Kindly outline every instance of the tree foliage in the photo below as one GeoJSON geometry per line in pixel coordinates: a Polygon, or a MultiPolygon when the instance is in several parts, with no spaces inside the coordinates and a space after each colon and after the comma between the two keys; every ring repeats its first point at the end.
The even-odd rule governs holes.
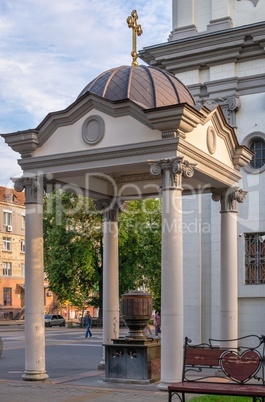
{"type": "Polygon", "coordinates": [[[147,290],[152,294],[154,308],[160,308],[161,288],[161,207],[159,199],[145,199],[147,200],[133,201],[128,203],[126,211],[120,215],[119,222],[119,258],[120,280],[120,293],[122,294],[132,289],[141,288],[147,290]]]}
{"type": "Polygon", "coordinates": [[[86,306],[92,302],[93,293],[97,292],[99,296],[93,299],[93,304],[100,304],[101,288],[100,290],[102,266],[102,257],[101,253],[102,245],[102,231],[101,216],[97,213],[94,210],[92,201],[86,197],[57,190],[53,193],[46,196],[44,203],[44,269],[49,281],[49,287],[57,296],[58,300],[62,303],[68,302],[78,307],[83,310],[86,306]]]}
{"type": "MultiPolygon", "coordinates": [[[[102,307],[103,260],[102,214],[95,212],[92,199],[58,190],[45,197],[44,208],[44,254],[45,270],[49,283],[50,288],[57,296],[61,303],[69,302],[83,310],[89,305],[97,307],[102,307]]],[[[129,290],[141,288],[150,292],[153,297],[154,308],[159,308],[160,304],[161,262],[161,219],[160,200],[155,199],[128,202],[126,211],[119,214],[119,274],[120,296],[129,290]]]]}

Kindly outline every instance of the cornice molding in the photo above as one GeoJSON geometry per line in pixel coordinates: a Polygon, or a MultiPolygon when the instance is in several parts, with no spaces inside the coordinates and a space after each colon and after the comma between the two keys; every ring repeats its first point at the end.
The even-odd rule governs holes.
{"type": "Polygon", "coordinates": [[[143,124],[150,128],[154,128],[152,126],[146,117],[141,107],[134,102],[128,99],[121,101],[117,101],[113,102],[102,98],[96,95],[92,95],[88,93],[81,97],[64,110],[49,113],[39,125],[36,129],[32,129],[5,134],[1,134],[7,144],[16,152],[20,153],[21,157],[24,158],[30,157],[35,149],[43,145],[59,127],[71,125],[77,121],[92,110],[100,111],[114,117],[131,116],[143,124]]]}
{"type": "Polygon", "coordinates": [[[141,144],[133,144],[129,145],[89,150],[85,151],[58,154],[47,156],[31,158],[27,158],[19,160],[19,164],[23,170],[27,170],[38,169],[57,166],[69,165],[107,160],[117,159],[136,156],[137,155],[147,155],[151,153],[157,153],[173,151],[177,149],[179,138],[172,138],[164,140],[146,142],[141,144]]]}
{"type": "Polygon", "coordinates": [[[19,131],[14,133],[5,134],[1,134],[7,144],[16,152],[17,152],[26,157],[30,157],[33,151],[37,148],[39,144],[38,137],[38,131],[34,130],[27,130],[23,131],[19,131]]]}
{"type": "Polygon", "coordinates": [[[230,181],[234,182],[238,182],[242,176],[238,169],[233,169],[222,163],[211,156],[202,152],[198,152],[197,148],[193,147],[186,143],[181,143],[179,146],[179,152],[186,157],[191,160],[191,159],[197,163],[196,168],[197,171],[201,171],[200,164],[208,168],[213,172],[214,172],[220,176],[225,177],[230,181]]]}
{"type": "Polygon", "coordinates": [[[162,68],[175,74],[186,71],[187,67],[190,69],[201,69],[202,63],[205,68],[222,63],[229,63],[264,57],[265,53],[264,45],[265,41],[265,21],[260,23],[252,24],[218,31],[202,33],[188,37],[154,46],[146,47],[139,52],[139,57],[146,62],[151,65],[162,68]]]}
{"type": "Polygon", "coordinates": [[[185,103],[166,107],[162,107],[154,109],[149,109],[144,111],[150,123],[152,124],[153,128],[159,130],[163,132],[172,132],[179,133],[178,135],[182,136],[186,133],[192,131],[196,126],[204,121],[204,117],[199,111],[185,103]]]}

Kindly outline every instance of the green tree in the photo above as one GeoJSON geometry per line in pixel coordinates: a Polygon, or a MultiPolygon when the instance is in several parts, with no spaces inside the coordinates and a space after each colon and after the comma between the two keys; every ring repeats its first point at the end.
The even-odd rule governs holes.
{"type": "MultiPolygon", "coordinates": [[[[44,198],[44,254],[45,270],[51,289],[57,296],[61,303],[69,302],[83,311],[89,304],[99,308],[101,314],[102,300],[103,264],[102,213],[95,213],[93,201],[89,198],[58,190],[44,198]]],[[[160,200],[156,199],[127,202],[127,210],[119,215],[119,275],[120,295],[131,289],[143,288],[149,291],[153,295],[154,308],[160,308],[161,258],[161,215],[160,200]]]]}
{"type": "Polygon", "coordinates": [[[119,216],[119,259],[120,281],[120,292],[122,294],[132,289],[141,288],[148,290],[153,295],[153,305],[156,309],[160,308],[161,298],[161,204],[160,199],[147,199],[138,201],[132,201],[127,204],[126,211],[119,216]]]}
{"type": "Polygon", "coordinates": [[[83,311],[89,305],[100,306],[102,297],[102,222],[100,214],[95,213],[93,203],[89,198],[58,190],[45,197],[44,204],[44,260],[45,272],[49,281],[49,287],[57,296],[58,300],[62,303],[68,302],[77,307],[83,311]]]}

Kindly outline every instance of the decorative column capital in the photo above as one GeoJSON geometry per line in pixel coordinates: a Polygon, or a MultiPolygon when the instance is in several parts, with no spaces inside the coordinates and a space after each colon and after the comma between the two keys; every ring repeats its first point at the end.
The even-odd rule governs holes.
{"type": "Polygon", "coordinates": [[[104,220],[113,221],[118,221],[118,214],[119,210],[123,210],[123,203],[117,202],[117,200],[113,199],[104,199],[102,200],[98,200],[94,201],[95,209],[98,212],[103,212],[104,216],[104,220]]]}
{"type": "Polygon", "coordinates": [[[183,157],[178,157],[174,158],[170,158],[164,159],[157,161],[149,161],[151,175],[158,176],[162,174],[163,180],[162,189],[172,189],[177,187],[181,187],[182,181],[182,177],[189,178],[193,177],[195,164],[192,164],[185,160],[183,160],[183,157]]]}
{"type": "Polygon", "coordinates": [[[25,188],[25,204],[42,204],[43,202],[43,189],[42,182],[39,176],[33,176],[29,177],[22,177],[18,179],[14,180],[14,189],[19,192],[22,192],[25,188]]]}
{"type": "Polygon", "coordinates": [[[243,203],[246,197],[247,193],[247,191],[245,191],[239,188],[230,188],[228,189],[223,189],[215,191],[212,193],[212,197],[213,201],[221,201],[221,213],[224,212],[237,212],[237,203],[243,203]]]}

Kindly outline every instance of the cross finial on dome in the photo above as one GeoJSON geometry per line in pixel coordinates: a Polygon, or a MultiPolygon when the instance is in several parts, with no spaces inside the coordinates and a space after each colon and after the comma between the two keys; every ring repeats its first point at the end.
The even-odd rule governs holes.
{"type": "Polygon", "coordinates": [[[140,24],[137,24],[138,17],[136,9],[131,12],[131,15],[126,19],[129,28],[132,28],[132,49],[131,53],[132,59],[133,57],[132,64],[133,66],[137,66],[139,65],[137,61],[138,56],[137,51],[137,36],[140,36],[142,33],[143,32],[140,24]]]}

